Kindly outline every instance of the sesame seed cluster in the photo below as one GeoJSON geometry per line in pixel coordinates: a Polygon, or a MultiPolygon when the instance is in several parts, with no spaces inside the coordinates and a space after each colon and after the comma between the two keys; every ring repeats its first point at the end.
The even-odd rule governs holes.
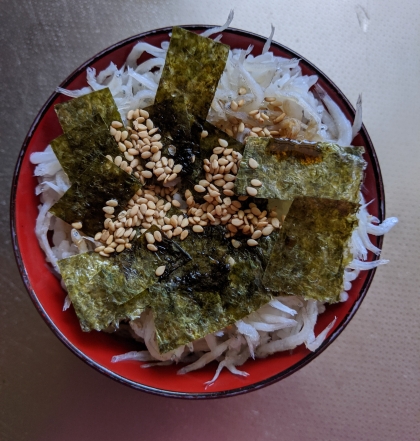
{"type": "Polygon", "coordinates": [[[296,139],[302,129],[308,128],[300,121],[293,118],[288,118],[283,110],[283,103],[274,97],[264,97],[265,105],[259,109],[254,109],[248,112],[246,120],[242,120],[240,116],[235,116],[235,112],[241,112],[244,105],[246,105],[246,100],[240,97],[246,95],[248,92],[246,88],[242,87],[238,91],[238,99],[231,101],[229,105],[230,109],[233,113],[229,116],[227,121],[220,128],[233,137],[247,129],[249,130],[244,139],[245,140],[249,137],[285,137],[291,139],[296,139]]]}
{"type": "MultiPolygon", "coordinates": [[[[225,139],[219,139],[209,159],[204,159],[203,168],[205,176],[193,189],[203,197],[204,203],[196,202],[190,189],[185,191],[183,202],[176,186],[170,184],[179,182],[177,178],[182,166],[175,163],[173,159],[162,156],[160,136],[146,110],[138,109],[128,113],[127,118],[131,123],[132,127],[123,127],[122,123],[115,121],[111,124],[110,133],[114,137],[123,156],[106,157],[127,172],[132,174],[145,185],[130,199],[127,209],[118,213],[114,212],[119,201],[112,199],[108,200],[103,208],[105,218],[103,230],[95,234],[95,240],[102,244],[94,250],[105,258],[131,247],[131,243],[138,233],[142,234],[154,224],[160,230],[146,234],[147,248],[151,251],[157,251],[156,242],[162,241],[162,234],[169,238],[179,236],[182,241],[192,232],[199,234],[209,225],[225,225],[227,229],[226,237],[231,238],[233,246],[237,248],[243,244],[233,237],[238,234],[248,236],[247,242],[248,246],[256,246],[260,237],[269,235],[276,229],[281,228],[281,223],[274,211],[260,210],[255,203],[246,203],[248,195],[236,196],[233,191],[234,183],[242,157],[241,153],[233,150],[225,139]],[[148,185],[146,181],[155,174],[159,185],[148,185]],[[176,207],[179,214],[168,215],[172,207],[176,207]],[[151,159],[143,167],[137,156],[145,160],[151,159]]],[[[249,196],[256,196],[262,183],[254,178],[247,190],[249,196]]],[[[249,162],[250,167],[257,168],[259,164],[251,158],[249,162]]],[[[203,131],[201,136],[206,137],[208,133],[203,131]]]]}

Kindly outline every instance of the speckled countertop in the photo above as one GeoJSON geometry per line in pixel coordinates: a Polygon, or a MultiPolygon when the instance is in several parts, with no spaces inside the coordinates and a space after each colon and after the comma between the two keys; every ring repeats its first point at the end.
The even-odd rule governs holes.
{"type": "Polygon", "coordinates": [[[418,440],[420,435],[419,302],[419,202],[420,76],[420,2],[413,0],[368,0],[339,2],[335,0],[291,0],[259,2],[244,0],[224,1],[164,0],[86,1],[9,0],[0,2],[0,205],[2,209],[0,216],[0,440],[5,441],[53,441],[137,439],[172,440],[344,440],[418,440]],[[14,166],[25,135],[38,111],[58,84],[83,62],[104,48],[129,36],[155,28],[177,24],[222,24],[233,6],[235,10],[234,27],[265,35],[269,35],[271,22],[276,26],[274,39],[310,60],[332,79],[354,104],[359,93],[363,93],[363,117],[380,161],[385,185],[387,216],[398,216],[401,222],[386,236],[382,256],[392,262],[378,269],[369,293],[355,317],[339,338],[315,361],[287,379],[259,391],[234,398],[205,402],[189,402],[152,396],[120,385],[94,371],[64,347],[44,323],[27,295],[14,260],[9,231],[9,196],[14,166]]]}

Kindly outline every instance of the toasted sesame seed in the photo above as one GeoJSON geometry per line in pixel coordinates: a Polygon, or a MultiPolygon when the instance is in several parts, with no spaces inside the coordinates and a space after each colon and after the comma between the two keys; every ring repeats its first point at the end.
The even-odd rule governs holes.
{"type": "Polygon", "coordinates": [[[236,101],[232,100],[230,106],[233,111],[236,111],[238,108],[238,103],[236,101]]]}
{"type": "Polygon", "coordinates": [[[180,236],[180,239],[183,240],[187,237],[189,232],[187,231],[189,230],[183,230],[180,236]]]}
{"type": "Polygon", "coordinates": [[[161,231],[155,231],[153,234],[154,237],[156,241],[161,242],[162,240],[162,236],[160,232],[161,231]]]}
{"type": "Polygon", "coordinates": [[[162,230],[162,231],[166,232],[173,229],[173,225],[165,225],[161,228],[162,230]]]}
{"type": "Polygon", "coordinates": [[[99,232],[95,234],[94,238],[97,242],[98,241],[101,239],[102,233],[103,232],[99,232]]]}
{"type": "Polygon", "coordinates": [[[156,251],[158,250],[156,246],[153,244],[149,244],[151,243],[147,244],[147,249],[149,249],[151,251],[156,251]]]}
{"type": "Polygon", "coordinates": [[[272,225],[267,225],[267,226],[263,228],[262,233],[264,236],[268,236],[269,235],[273,232],[274,228],[272,225]]]}
{"type": "Polygon", "coordinates": [[[232,174],[226,174],[224,175],[224,179],[226,182],[230,182],[236,180],[236,176],[232,174]]]}
{"type": "Polygon", "coordinates": [[[280,122],[285,118],[286,114],[284,113],[283,113],[280,115],[276,118],[275,118],[273,122],[275,123],[279,123],[280,122]]]}
{"type": "Polygon", "coordinates": [[[194,225],[192,228],[194,232],[199,233],[203,232],[204,231],[202,226],[200,225],[194,225]]]}
{"type": "Polygon", "coordinates": [[[226,139],[219,138],[218,141],[220,146],[225,148],[228,147],[228,141],[224,140],[226,139]]]}
{"type": "Polygon", "coordinates": [[[257,179],[252,179],[254,180],[250,180],[252,181],[250,182],[252,186],[257,187],[258,187],[262,186],[262,182],[261,181],[257,179]]]}
{"type": "Polygon", "coordinates": [[[125,228],[123,227],[119,227],[121,228],[118,228],[114,235],[114,237],[118,238],[123,236],[124,232],[125,232],[125,228]]]}
{"type": "Polygon", "coordinates": [[[120,244],[116,247],[115,251],[116,249],[116,252],[120,253],[121,252],[125,249],[125,244],[120,244]]]}
{"type": "Polygon", "coordinates": [[[145,236],[147,242],[151,244],[153,244],[155,241],[154,235],[150,233],[146,233],[145,236]]]}
{"type": "Polygon", "coordinates": [[[111,126],[110,129],[110,134],[111,136],[115,136],[115,135],[117,131],[114,127],[111,126]]]}
{"type": "Polygon", "coordinates": [[[254,169],[258,168],[259,164],[258,163],[255,159],[251,158],[250,157],[248,164],[249,162],[249,166],[253,169],[254,169]]]}
{"type": "Polygon", "coordinates": [[[176,227],[173,231],[173,236],[177,236],[181,234],[183,230],[182,229],[179,225],[178,227],[176,227]]]}
{"type": "Polygon", "coordinates": [[[272,224],[274,228],[279,228],[280,226],[280,222],[278,218],[272,218],[271,223],[272,224]]]}
{"type": "Polygon", "coordinates": [[[105,248],[105,246],[101,245],[103,246],[100,246],[96,248],[95,249],[94,251],[98,253],[101,251],[103,251],[105,248]]]}
{"type": "Polygon", "coordinates": [[[204,192],[207,190],[201,185],[195,185],[194,188],[194,190],[200,193],[204,192]]]}
{"type": "Polygon", "coordinates": [[[105,253],[110,254],[116,251],[115,250],[115,249],[111,247],[107,246],[109,247],[107,247],[102,251],[105,253]]]}
{"type": "Polygon", "coordinates": [[[239,92],[238,90],[239,95],[243,95],[247,93],[247,92],[246,88],[243,87],[239,88],[239,92]]]}
{"type": "Polygon", "coordinates": [[[238,241],[234,239],[233,238],[231,242],[232,244],[235,248],[239,248],[241,246],[241,242],[238,241]]]}
{"type": "Polygon", "coordinates": [[[204,130],[203,130],[201,134],[201,138],[204,138],[208,136],[208,131],[204,130]]]}
{"type": "Polygon", "coordinates": [[[102,208],[103,211],[108,214],[114,214],[115,209],[114,208],[113,206],[106,206],[102,208]]]}
{"type": "Polygon", "coordinates": [[[123,127],[123,124],[121,122],[117,121],[112,121],[111,126],[115,128],[119,128],[123,127]]]}
{"type": "Polygon", "coordinates": [[[276,98],[274,97],[266,97],[263,99],[267,102],[272,102],[276,101],[276,98]]]}
{"type": "Polygon", "coordinates": [[[258,192],[254,187],[246,187],[246,189],[247,193],[251,196],[256,196],[258,192]]]}
{"type": "Polygon", "coordinates": [[[71,224],[72,227],[77,230],[82,228],[82,222],[78,221],[79,222],[75,222],[71,224]]]}
{"type": "Polygon", "coordinates": [[[172,204],[174,207],[178,207],[178,209],[181,205],[181,204],[178,200],[174,199],[172,200],[172,204]]]}
{"type": "Polygon", "coordinates": [[[121,132],[117,130],[114,136],[115,140],[118,142],[120,141],[121,137],[121,132]]]}
{"type": "Polygon", "coordinates": [[[250,130],[252,130],[252,132],[257,133],[261,132],[263,129],[260,127],[254,127],[250,130]]]}
{"type": "Polygon", "coordinates": [[[163,266],[159,266],[156,270],[155,273],[157,277],[161,276],[164,272],[166,267],[164,264],[163,266]]]}
{"type": "Polygon", "coordinates": [[[108,254],[103,251],[101,251],[98,253],[104,257],[109,257],[109,254],[108,254]]]}
{"type": "Polygon", "coordinates": [[[182,165],[180,164],[176,164],[173,169],[173,172],[177,174],[181,172],[182,169],[182,165]]]}
{"type": "Polygon", "coordinates": [[[256,240],[252,239],[248,239],[247,242],[248,245],[250,246],[254,246],[258,245],[258,242],[256,240]]]}

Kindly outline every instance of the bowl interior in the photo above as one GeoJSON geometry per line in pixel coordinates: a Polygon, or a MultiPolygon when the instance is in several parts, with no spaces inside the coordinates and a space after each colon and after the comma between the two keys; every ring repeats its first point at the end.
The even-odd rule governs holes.
{"type": "MultiPolygon", "coordinates": [[[[217,364],[213,363],[201,370],[182,376],[175,374],[180,366],[169,366],[157,368],[141,369],[138,362],[130,361],[113,364],[110,357],[132,350],[139,350],[138,345],[109,334],[94,332],[86,333],[82,332],[73,309],[62,311],[65,294],[58,279],[52,272],[38,243],[34,232],[39,200],[34,191],[37,184],[33,165],[29,162],[30,153],[44,150],[50,141],[62,133],[59,123],[54,111],[54,104],[68,100],[65,96],[54,93],[37,116],[27,136],[20,155],[15,172],[11,206],[12,234],[16,257],[23,279],[31,297],[44,319],[62,341],[82,359],[100,371],[121,382],[143,390],[169,396],[202,398],[233,395],[256,389],[288,376],[312,360],[335,339],[355,313],[367,291],[375,271],[363,272],[353,285],[347,302],[329,306],[324,314],[320,315],[316,328],[317,333],[336,317],[336,322],[323,345],[313,354],[302,346],[291,352],[282,353],[260,360],[248,360],[243,367],[250,374],[247,378],[235,376],[224,370],[215,384],[205,391],[203,383],[212,378],[217,364]]],[[[108,66],[111,61],[121,67],[134,44],[141,41],[156,45],[169,40],[170,27],[130,38],[107,49],[94,57],[75,71],[61,86],[70,89],[76,89],[86,86],[86,67],[94,67],[98,72],[108,66]]],[[[366,147],[365,159],[368,163],[363,189],[366,200],[374,200],[369,209],[371,213],[380,219],[384,219],[384,195],[379,166],[372,144],[364,126],[354,143],[366,147]]],[[[313,65],[295,53],[273,42],[271,49],[275,55],[290,58],[300,58],[303,74],[318,74],[320,84],[339,105],[349,119],[353,122],[354,110],[340,90],[313,65]]],[[[254,45],[253,54],[260,54],[265,41],[262,37],[241,31],[231,29],[223,32],[223,42],[234,48],[247,48],[250,44],[254,45]]],[[[185,26],[190,29],[199,32],[207,28],[202,26],[185,26]]],[[[374,238],[373,242],[380,247],[383,238],[374,238]]]]}

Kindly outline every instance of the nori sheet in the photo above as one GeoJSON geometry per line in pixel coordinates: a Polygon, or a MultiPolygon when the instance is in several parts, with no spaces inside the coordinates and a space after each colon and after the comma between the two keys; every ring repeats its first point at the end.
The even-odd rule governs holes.
{"type": "Polygon", "coordinates": [[[188,111],[193,115],[206,119],[210,107],[219,81],[225,67],[229,51],[229,46],[214,41],[178,27],[173,27],[170,43],[155,100],[158,103],[177,97],[184,97],[188,111]]]}
{"type": "Polygon", "coordinates": [[[356,212],[359,205],[351,202],[317,198],[299,197],[293,201],[280,233],[280,237],[274,246],[264,276],[263,281],[267,288],[281,290],[284,294],[297,295],[325,302],[334,303],[339,301],[339,296],[343,289],[343,281],[344,269],[352,259],[349,247],[349,242],[353,229],[357,226],[356,212]]]}
{"type": "Polygon", "coordinates": [[[62,135],[51,142],[51,146],[59,161],[63,169],[67,174],[71,183],[78,181],[82,174],[81,171],[87,167],[91,160],[91,156],[96,152],[101,152],[104,156],[109,155],[113,157],[120,153],[115,140],[109,133],[109,126],[106,125],[103,119],[99,114],[95,114],[89,119],[83,122],[83,125],[71,128],[62,135]]]}
{"type": "MultiPolygon", "coordinates": [[[[164,237],[162,242],[154,242],[159,251],[153,252],[148,250],[145,233],[132,242],[132,248],[112,255],[108,258],[101,256],[97,253],[85,253],[63,259],[58,262],[62,276],[79,319],[83,330],[88,331],[92,329],[99,330],[105,329],[111,324],[117,324],[119,320],[138,317],[148,304],[150,295],[146,288],[156,283],[161,278],[167,277],[174,271],[192,259],[178,244],[164,237]],[[155,274],[156,269],[162,265],[167,266],[164,273],[159,279],[155,274]]],[[[153,233],[158,228],[154,225],[147,232],[153,233]]]]}
{"type": "Polygon", "coordinates": [[[118,121],[122,123],[121,117],[113,98],[109,88],[105,88],[59,104],[54,107],[64,133],[68,133],[72,129],[78,129],[86,124],[94,115],[99,114],[102,118],[107,126],[109,127],[113,121],[118,121]]]}
{"type": "Polygon", "coordinates": [[[120,305],[109,300],[109,297],[103,283],[102,271],[106,271],[113,262],[109,258],[105,258],[94,252],[90,252],[74,256],[58,261],[58,265],[70,298],[79,320],[82,330],[86,332],[93,330],[101,331],[108,328],[110,325],[117,326],[120,321],[128,319],[132,320],[140,316],[147,306],[147,292],[140,292],[137,296],[133,297],[130,301],[120,305]]]}
{"type": "Polygon", "coordinates": [[[149,305],[154,311],[158,346],[162,353],[221,329],[256,310],[271,299],[271,293],[262,285],[262,278],[273,245],[277,238],[277,233],[260,239],[258,247],[249,247],[245,245],[238,249],[234,248],[229,239],[225,238],[225,230],[222,226],[206,227],[201,235],[191,234],[180,244],[192,258],[190,262],[172,273],[171,277],[164,279],[159,283],[148,288],[152,296],[149,305]],[[231,266],[229,257],[233,258],[235,263],[231,266]]]}
{"type": "Polygon", "coordinates": [[[364,151],[363,147],[343,147],[330,143],[310,143],[281,139],[249,137],[246,144],[242,161],[238,172],[234,190],[236,194],[247,194],[246,190],[252,179],[259,179],[263,185],[258,188],[258,197],[286,200],[292,200],[296,197],[301,196],[346,200],[355,203],[359,201],[359,192],[366,163],[362,157],[364,151]],[[253,170],[248,163],[250,158],[255,159],[260,166],[253,170]]]}
{"type": "Polygon", "coordinates": [[[105,202],[110,199],[116,199],[119,205],[115,207],[115,214],[124,209],[127,203],[141,186],[140,182],[134,177],[122,170],[106,158],[101,153],[97,152],[90,157],[90,162],[86,169],[80,175],[78,179],[57,202],[48,211],[70,224],[78,221],[82,222],[82,231],[86,234],[93,237],[98,231],[102,231],[105,217],[102,209],[105,205],[105,202]]]}

